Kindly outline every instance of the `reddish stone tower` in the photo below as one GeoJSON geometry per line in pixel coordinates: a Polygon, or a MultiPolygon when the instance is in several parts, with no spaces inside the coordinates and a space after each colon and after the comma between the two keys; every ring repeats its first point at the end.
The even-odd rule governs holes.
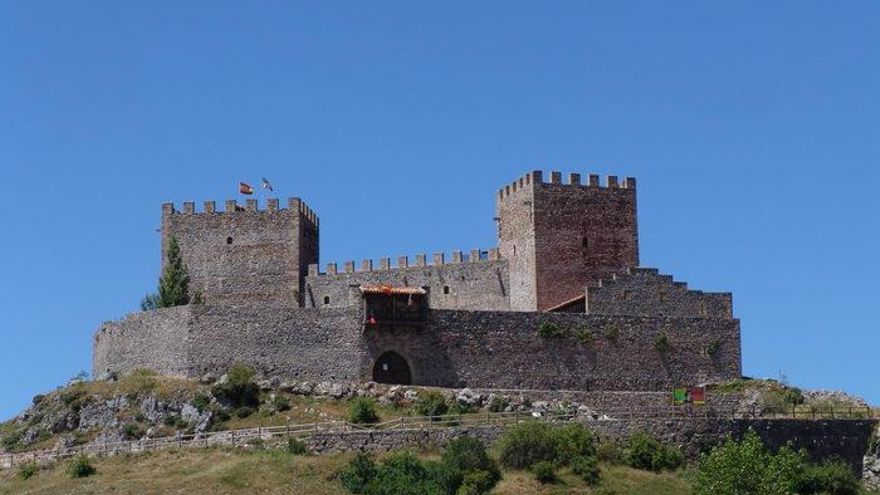
{"type": "Polygon", "coordinates": [[[580,174],[570,174],[567,183],[563,185],[561,173],[552,171],[550,183],[544,183],[541,171],[534,171],[499,190],[497,202],[498,238],[501,256],[509,260],[511,309],[523,311],[544,310],[584,294],[585,287],[590,283],[639,264],[635,178],[627,178],[620,185],[616,176],[608,176],[605,186],[600,186],[598,175],[590,175],[588,183],[582,184],[580,174]]]}

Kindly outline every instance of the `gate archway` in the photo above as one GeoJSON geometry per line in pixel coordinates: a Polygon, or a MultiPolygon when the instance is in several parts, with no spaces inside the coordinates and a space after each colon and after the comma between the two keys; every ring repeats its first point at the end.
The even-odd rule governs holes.
{"type": "Polygon", "coordinates": [[[373,381],[380,383],[408,385],[412,384],[412,377],[410,368],[406,360],[399,354],[393,351],[388,351],[379,356],[374,365],[373,370],[373,381]]]}

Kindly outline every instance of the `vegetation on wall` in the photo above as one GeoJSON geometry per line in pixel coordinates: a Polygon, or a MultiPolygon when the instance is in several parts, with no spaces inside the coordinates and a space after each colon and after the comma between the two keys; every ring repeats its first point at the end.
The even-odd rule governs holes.
{"type": "MultiPolygon", "coordinates": [[[[146,294],[141,302],[141,310],[149,310],[189,304],[191,300],[189,288],[189,275],[181,254],[179,244],[176,238],[172,236],[169,241],[166,253],[166,264],[162,275],[159,280],[158,293],[146,294]]],[[[196,292],[191,301],[196,304],[202,303],[202,295],[196,292]]]]}

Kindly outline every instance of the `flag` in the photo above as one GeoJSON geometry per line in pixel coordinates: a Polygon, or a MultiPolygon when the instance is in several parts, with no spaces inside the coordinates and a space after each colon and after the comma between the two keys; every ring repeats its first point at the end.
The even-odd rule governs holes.
{"type": "Polygon", "coordinates": [[[273,192],[274,191],[269,181],[264,177],[263,176],[261,186],[263,189],[267,189],[271,192],[273,192]]]}
{"type": "Polygon", "coordinates": [[[250,195],[254,193],[254,190],[252,186],[243,182],[240,182],[240,187],[239,189],[241,194],[250,195]]]}

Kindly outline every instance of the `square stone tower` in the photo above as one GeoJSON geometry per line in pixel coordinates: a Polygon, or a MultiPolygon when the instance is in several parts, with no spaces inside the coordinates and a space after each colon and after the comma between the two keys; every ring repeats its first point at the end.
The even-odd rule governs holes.
{"type": "Polygon", "coordinates": [[[533,171],[501,189],[497,197],[498,240],[501,256],[509,260],[511,309],[522,311],[542,311],[584,294],[585,287],[591,283],[639,264],[635,178],[626,178],[621,185],[616,176],[607,176],[606,185],[600,186],[598,175],[590,175],[587,184],[582,183],[580,174],[569,174],[568,182],[563,185],[561,172],[552,172],[549,183],[544,182],[541,171],[533,171]]]}
{"type": "Polygon", "coordinates": [[[268,199],[265,210],[260,210],[256,199],[248,199],[245,206],[240,206],[233,200],[226,200],[223,211],[217,211],[213,201],[204,202],[204,212],[196,213],[194,203],[183,203],[183,211],[177,211],[172,203],[162,205],[162,264],[164,268],[168,243],[173,235],[177,239],[189,274],[191,294],[200,291],[206,302],[258,302],[301,305],[301,293],[308,265],[318,263],[319,223],[317,215],[298,198],[290,198],[286,208],[279,208],[278,199],[268,199]]]}

